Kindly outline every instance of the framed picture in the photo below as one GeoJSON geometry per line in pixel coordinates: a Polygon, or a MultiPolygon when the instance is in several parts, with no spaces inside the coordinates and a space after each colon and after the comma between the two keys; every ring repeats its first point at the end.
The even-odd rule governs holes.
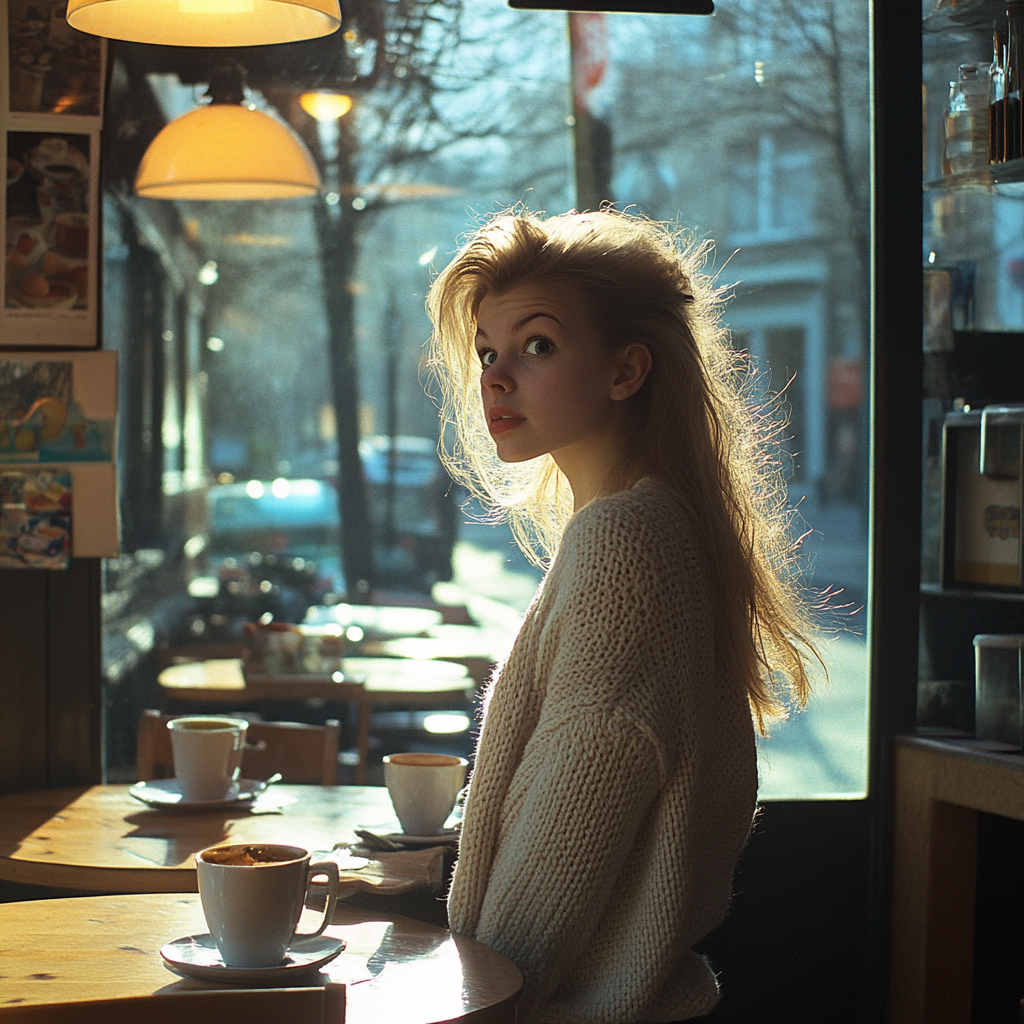
{"type": "Polygon", "coordinates": [[[9,0],[0,10],[0,129],[6,169],[6,191],[0,214],[4,247],[4,272],[0,304],[0,347],[95,348],[98,344],[99,165],[106,41],[70,29],[63,0],[9,0]]]}
{"type": "Polygon", "coordinates": [[[102,111],[103,60],[104,54],[103,41],[99,37],[79,32],[70,27],[66,19],[67,0],[7,0],[8,109],[11,115],[32,117],[42,115],[85,116],[101,117],[102,111]]]}
{"type": "Polygon", "coordinates": [[[117,353],[113,351],[0,354],[0,478],[6,480],[7,505],[12,506],[3,529],[8,558],[20,559],[23,566],[53,566],[58,554],[56,527],[69,520],[70,554],[76,557],[115,557],[119,552],[119,528],[115,462],[116,442],[117,353]],[[47,539],[53,542],[48,548],[42,542],[47,539]]]}

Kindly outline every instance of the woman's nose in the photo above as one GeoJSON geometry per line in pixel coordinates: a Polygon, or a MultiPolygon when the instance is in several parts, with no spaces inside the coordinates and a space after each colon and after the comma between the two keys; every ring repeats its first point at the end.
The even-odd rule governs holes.
{"type": "Polygon", "coordinates": [[[514,383],[503,362],[499,359],[485,368],[481,381],[481,385],[488,390],[501,393],[508,393],[514,390],[514,383]]]}

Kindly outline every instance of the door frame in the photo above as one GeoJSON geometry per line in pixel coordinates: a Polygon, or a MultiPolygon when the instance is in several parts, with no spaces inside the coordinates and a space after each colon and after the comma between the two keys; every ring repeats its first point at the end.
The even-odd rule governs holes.
{"type": "Polygon", "coordinates": [[[922,199],[920,162],[922,121],[920,92],[921,18],[915,5],[871,0],[872,143],[872,338],[870,364],[869,631],[870,699],[868,797],[860,801],[773,802],[764,806],[736,874],[733,907],[725,922],[701,946],[721,973],[723,1000],[708,1019],[719,1024],[727,1022],[881,1022],[885,1020],[891,875],[894,736],[915,730],[920,566],[922,349],[922,199]]]}

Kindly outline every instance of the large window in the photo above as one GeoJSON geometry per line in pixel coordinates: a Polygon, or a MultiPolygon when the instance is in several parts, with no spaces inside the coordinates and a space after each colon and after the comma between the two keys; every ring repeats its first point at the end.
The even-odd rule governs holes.
{"type": "Polygon", "coordinates": [[[732,295],[726,315],[737,345],[749,349],[767,388],[786,388],[791,499],[811,532],[802,546],[811,588],[839,593],[822,616],[832,683],[762,745],[763,797],[858,796],[866,777],[866,401],[864,385],[868,339],[868,5],[827,0],[718,0],[716,18],[589,15],[585,32],[568,33],[565,14],[510,11],[500,0],[362,0],[346,38],[224,54],[124,44],[115,48],[106,138],[104,344],[121,352],[120,472],[125,555],[106,566],[105,616],[109,771],[131,771],[133,721],[155,699],[159,644],[229,639],[245,616],[297,617],[307,605],[380,590],[464,604],[500,638],[511,635],[539,580],[502,528],[479,522],[447,485],[432,453],[439,425],[420,381],[428,281],[480,215],[516,203],[552,213],[604,199],[679,223],[718,243],[712,266],[732,295]],[[310,200],[185,203],[138,199],[130,187],[142,151],[162,124],[194,106],[225,55],[246,66],[249,102],[292,124],[316,159],[324,185],[310,200]],[[300,96],[319,88],[350,96],[351,111],[318,121],[302,110],[300,96]]]}

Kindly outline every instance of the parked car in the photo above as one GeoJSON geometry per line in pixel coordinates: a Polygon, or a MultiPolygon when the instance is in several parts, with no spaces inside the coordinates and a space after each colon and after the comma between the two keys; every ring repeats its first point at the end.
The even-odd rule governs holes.
{"type": "MultiPolygon", "coordinates": [[[[449,492],[450,482],[437,456],[435,442],[423,437],[403,436],[372,436],[362,439],[359,448],[365,475],[379,581],[383,586],[428,591],[434,582],[452,578],[452,549],[457,527],[457,509],[449,492]]],[[[340,595],[346,590],[339,548],[341,524],[335,483],[311,478],[279,479],[272,481],[252,481],[213,485],[208,491],[210,552],[217,561],[230,557],[237,560],[256,552],[265,560],[299,559],[316,563],[321,577],[326,577],[328,589],[340,595]]]]}
{"type": "Polygon", "coordinates": [[[267,613],[279,621],[301,621],[310,606],[344,594],[344,578],[339,553],[339,516],[336,490],[331,483],[313,479],[280,479],[271,482],[257,481],[215,485],[208,490],[210,567],[219,583],[206,611],[236,628],[238,620],[253,621],[267,613]]]}
{"type": "Polygon", "coordinates": [[[375,551],[379,576],[385,585],[427,590],[435,581],[452,579],[452,553],[457,531],[457,505],[451,492],[452,484],[438,457],[435,442],[425,437],[402,435],[394,437],[376,435],[362,439],[359,448],[367,484],[371,519],[375,534],[375,551]]]}

